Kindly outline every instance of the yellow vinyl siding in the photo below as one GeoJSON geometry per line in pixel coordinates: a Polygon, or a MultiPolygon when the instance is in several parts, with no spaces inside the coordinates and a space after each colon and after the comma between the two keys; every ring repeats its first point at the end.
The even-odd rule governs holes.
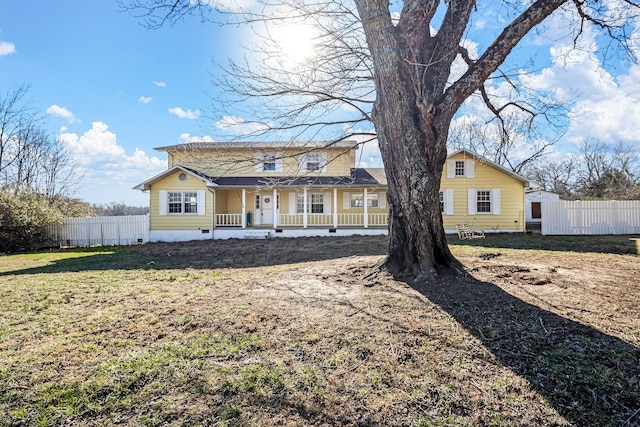
{"type": "MultiPolygon", "coordinates": [[[[445,230],[454,230],[457,223],[468,223],[472,228],[488,230],[497,229],[505,231],[521,231],[524,227],[524,183],[517,179],[481,161],[474,160],[473,164],[473,178],[459,177],[447,178],[447,168],[450,164],[446,164],[442,175],[441,190],[453,189],[453,215],[443,215],[444,226],[445,230]],[[484,213],[470,214],[468,203],[469,189],[480,190],[500,190],[500,214],[484,213]]],[[[460,153],[447,160],[473,160],[468,154],[460,153]]],[[[492,205],[492,210],[496,209],[492,205]]]]}
{"type": "Polygon", "coordinates": [[[298,150],[289,150],[276,149],[272,151],[262,150],[257,152],[252,150],[213,150],[190,152],[169,152],[169,167],[179,165],[191,168],[212,177],[225,176],[245,177],[250,176],[288,176],[311,175],[334,176],[349,176],[354,159],[350,151],[346,153],[342,150],[327,150],[317,151],[327,158],[326,170],[321,172],[301,170],[301,162],[298,150]],[[275,154],[279,166],[282,162],[281,171],[263,171],[255,167],[260,160],[262,154],[275,154]]]}
{"type": "Polygon", "coordinates": [[[183,182],[178,179],[178,177],[182,171],[178,171],[166,177],[159,180],[151,185],[150,194],[150,230],[187,230],[212,229],[212,223],[213,199],[211,192],[207,190],[204,182],[195,176],[189,175],[187,180],[183,182]],[[173,191],[193,191],[204,190],[205,200],[205,206],[204,215],[190,214],[180,214],[160,215],[160,190],[173,191]]]}

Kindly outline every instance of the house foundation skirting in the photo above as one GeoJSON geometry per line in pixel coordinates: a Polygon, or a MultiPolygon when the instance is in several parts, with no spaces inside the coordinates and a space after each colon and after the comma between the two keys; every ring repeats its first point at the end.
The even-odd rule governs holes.
{"type": "Polygon", "coordinates": [[[205,240],[213,238],[213,229],[206,230],[199,229],[195,230],[151,230],[149,236],[149,242],[177,242],[195,240],[205,240]]]}
{"type": "Polygon", "coordinates": [[[154,230],[150,231],[150,242],[175,242],[195,240],[218,239],[258,239],[284,237],[288,238],[299,237],[322,237],[341,236],[364,235],[387,235],[387,228],[317,228],[297,229],[279,228],[275,229],[271,228],[231,228],[225,229],[218,228],[214,230],[154,230]]]}

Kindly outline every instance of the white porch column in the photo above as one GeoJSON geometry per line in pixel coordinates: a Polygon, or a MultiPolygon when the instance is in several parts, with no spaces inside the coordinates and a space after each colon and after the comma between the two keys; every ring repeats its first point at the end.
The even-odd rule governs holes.
{"type": "Polygon", "coordinates": [[[368,202],[367,198],[368,194],[368,189],[366,188],[364,188],[363,199],[364,197],[364,228],[368,228],[368,202]]]}
{"type": "Polygon", "coordinates": [[[303,228],[307,228],[308,224],[308,219],[307,212],[308,208],[307,207],[307,203],[308,191],[306,187],[303,190],[303,228]]]}
{"type": "Polygon", "coordinates": [[[338,211],[337,213],[338,203],[337,188],[334,188],[333,191],[333,227],[337,229],[338,223],[338,211]]]}
{"type": "Polygon", "coordinates": [[[246,228],[247,227],[246,218],[246,189],[243,188],[242,191],[241,199],[242,213],[241,212],[242,217],[241,218],[242,228],[246,228]]]}
{"type": "Polygon", "coordinates": [[[278,224],[279,216],[278,201],[278,197],[277,190],[275,187],[273,190],[273,228],[277,228],[278,224]]]}

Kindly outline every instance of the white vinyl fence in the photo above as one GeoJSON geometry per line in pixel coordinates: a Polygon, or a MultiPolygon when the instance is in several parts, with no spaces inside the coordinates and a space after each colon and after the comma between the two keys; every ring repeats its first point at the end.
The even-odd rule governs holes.
{"type": "Polygon", "coordinates": [[[63,223],[50,227],[49,232],[51,240],[62,246],[95,246],[132,245],[149,242],[149,215],[133,215],[128,216],[89,217],[69,218],[64,218],[63,223]]]}
{"type": "Polygon", "coordinates": [[[640,234],[640,201],[561,201],[544,201],[541,205],[542,227],[541,231],[543,235],[592,235],[615,234],[640,234]]]}

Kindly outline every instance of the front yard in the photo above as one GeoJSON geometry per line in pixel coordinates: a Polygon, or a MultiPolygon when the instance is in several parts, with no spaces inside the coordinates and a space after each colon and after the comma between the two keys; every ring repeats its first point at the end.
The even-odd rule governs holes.
{"type": "Polygon", "coordinates": [[[380,426],[529,425],[630,426],[640,422],[640,242],[637,236],[552,237],[498,234],[468,243],[452,238],[452,250],[467,268],[467,274],[443,279],[440,283],[410,285],[385,276],[368,274],[384,258],[385,237],[367,237],[212,241],[56,251],[0,257],[0,425],[274,425],[380,426]]]}

